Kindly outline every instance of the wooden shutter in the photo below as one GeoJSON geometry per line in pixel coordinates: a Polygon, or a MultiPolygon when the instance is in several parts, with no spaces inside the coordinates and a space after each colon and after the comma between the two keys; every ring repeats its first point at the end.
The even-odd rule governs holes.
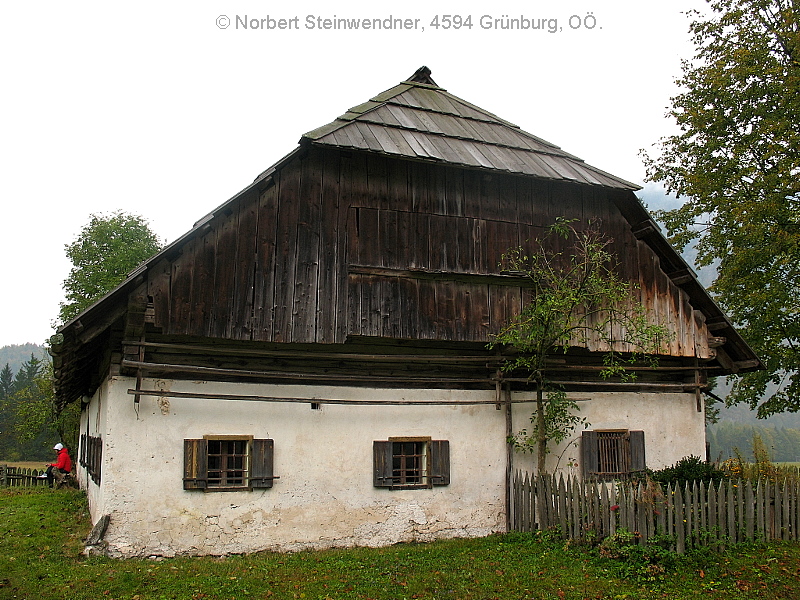
{"type": "Polygon", "coordinates": [[[250,469],[250,484],[253,489],[261,489],[273,487],[274,440],[270,439],[254,439],[252,442],[252,449],[250,469]]]}
{"type": "Polygon", "coordinates": [[[430,477],[433,485],[450,485],[450,465],[449,440],[431,440],[431,460],[430,477]]]}
{"type": "Polygon", "coordinates": [[[184,439],[184,466],[183,489],[187,490],[200,489],[205,489],[207,484],[207,447],[205,439],[184,439]]]}
{"type": "Polygon", "coordinates": [[[376,487],[393,487],[393,482],[392,471],[393,467],[392,442],[388,441],[373,441],[373,465],[374,469],[373,484],[376,487]]]}
{"type": "Polygon", "coordinates": [[[581,438],[581,450],[583,469],[583,475],[585,479],[591,478],[597,474],[598,470],[598,445],[596,432],[592,431],[583,431],[581,438]]]}
{"type": "Polygon", "coordinates": [[[630,458],[630,468],[632,472],[643,471],[646,469],[644,431],[630,431],[629,434],[630,458]]]}

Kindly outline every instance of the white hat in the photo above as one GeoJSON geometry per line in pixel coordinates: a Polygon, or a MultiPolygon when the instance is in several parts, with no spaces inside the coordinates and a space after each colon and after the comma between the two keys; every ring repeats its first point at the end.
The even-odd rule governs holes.
{"type": "Polygon", "coordinates": [[[53,449],[55,450],[59,450],[59,451],[64,448],[63,444],[59,443],[57,443],[54,447],[53,449]]]}

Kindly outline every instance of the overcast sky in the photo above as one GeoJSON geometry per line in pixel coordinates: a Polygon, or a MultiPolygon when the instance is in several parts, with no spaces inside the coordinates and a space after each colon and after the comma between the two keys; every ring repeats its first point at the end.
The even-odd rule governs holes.
{"type": "Polygon", "coordinates": [[[49,337],[70,265],[63,253],[92,213],[129,212],[145,216],[156,233],[169,243],[190,229],[195,221],[249,184],[261,172],[295,147],[300,136],[408,77],[426,64],[438,85],[613,174],[641,184],[645,174],[638,152],[675,130],[665,114],[682,59],[691,57],[686,9],[706,10],[704,0],[555,2],[509,1],[442,3],[451,12],[457,5],[462,24],[471,16],[471,28],[435,29],[438,3],[408,1],[395,3],[311,2],[70,2],[44,0],[4,4],[0,38],[2,90],[0,97],[0,198],[3,206],[0,242],[4,293],[0,297],[0,345],[43,342],[49,337]],[[320,29],[330,18],[388,19],[402,19],[403,30],[320,29]],[[521,15],[542,29],[502,30],[495,27],[521,15]],[[287,29],[267,29],[282,20],[287,29]]]}

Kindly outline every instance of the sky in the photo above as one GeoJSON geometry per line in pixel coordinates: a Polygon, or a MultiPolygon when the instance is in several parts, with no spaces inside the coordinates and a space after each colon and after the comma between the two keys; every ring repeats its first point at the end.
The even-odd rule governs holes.
{"type": "Polygon", "coordinates": [[[248,185],[258,174],[295,148],[300,136],[411,76],[421,65],[427,65],[438,85],[599,167],[635,183],[644,184],[645,172],[639,153],[676,130],[666,114],[682,59],[691,58],[688,9],[707,11],[704,0],[645,2],[639,0],[458,2],[295,2],[291,3],[186,1],[129,2],[43,0],[5,3],[0,28],[0,247],[4,293],[0,294],[0,345],[42,343],[52,334],[70,265],[64,250],[94,214],[109,214],[118,210],[143,216],[167,244],[190,229],[193,223],[248,185]],[[335,28],[341,19],[388,20],[400,27],[375,30],[335,28]],[[511,18],[527,29],[503,29],[511,18]]]}

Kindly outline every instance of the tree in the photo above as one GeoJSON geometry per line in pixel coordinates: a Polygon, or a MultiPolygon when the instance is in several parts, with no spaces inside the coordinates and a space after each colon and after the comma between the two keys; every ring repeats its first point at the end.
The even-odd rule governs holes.
{"type": "Polygon", "coordinates": [[[677,83],[684,90],[674,98],[668,114],[677,122],[681,132],[659,141],[659,155],[653,158],[644,153],[649,180],[663,182],[667,190],[687,199],[682,207],[657,214],[678,248],[696,241],[699,266],[717,263],[718,275],[710,290],[766,365],[766,371],[745,374],[736,381],[727,403],[747,402],[762,418],[778,412],[800,410],[800,192],[800,4],[795,0],[715,0],[710,3],[711,16],[694,19],[690,27],[695,50],[694,60],[683,62],[683,74],[677,83]]]}
{"type": "Polygon", "coordinates": [[[604,354],[602,377],[618,376],[629,381],[636,377],[626,367],[639,361],[646,355],[653,356],[670,335],[666,327],[649,323],[644,307],[636,299],[633,285],[617,276],[614,258],[608,249],[609,241],[590,224],[580,232],[567,220],[558,218],[542,238],[531,242],[531,249],[515,248],[503,255],[500,269],[526,277],[531,284],[530,298],[516,317],[499,332],[490,346],[507,346],[518,353],[503,366],[506,371],[524,370],[536,388],[536,408],[531,417],[533,432],[522,431],[510,440],[518,449],[537,453],[537,472],[544,473],[549,444],[563,442],[583,420],[575,414],[579,409],[562,389],[550,383],[548,373],[551,359],[556,352],[566,353],[571,346],[585,345],[592,340],[611,349],[604,354]],[[565,244],[553,244],[557,237],[565,239],[569,254],[553,250],[565,244]]]}
{"type": "Polygon", "coordinates": [[[22,447],[24,455],[29,456],[42,449],[42,443],[48,458],[54,441],[61,441],[70,449],[77,449],[80,413],[79,403],[74,403],[59,411],[56,406],[54,396],[52,363],[47,362],[36,375],[30,385],[14,393],[15,405],[15,421],[14,430],[22,447]]]}
{"type": "Polygon", "coordinates": [[[60,304],[60,319],[62,323],[69,321],[101,297],[116,287],[142,262],[160,250],[162,242],[150,229],[146,220],[139,216],[118,211],[108,216],[92,214],[88,223],[73,242],[65,246],[66,254],[73,266],[67,278],[63,283],[66,300],[60,304]]]}
{"type": "Polygon", "coordinates": [[[0,402],[10,395],[13,389],[13,383],[14,377],[9,364],[7,363],[0,373],[0,402]]]}
{"type": "Polygon", "coordinates": [[[52,369],[49,362],[42,361],[32,353],[30,359],[22,364],[12,379],[10,367],[0,372],[0,378],[3,382],[4,393],[0,401],[0,454],[3,458],[11,460],[26,459],[46,459],[50,457],[50,450],[55,433],[48,420],[48,416],[53,414],[54,402],[46,400],[53,396],[52,369]],[[32,421],[33,407],[41,408],[41,414],[32,421]],[[10,385],[4,385],[10,381],[10,385]]]}

